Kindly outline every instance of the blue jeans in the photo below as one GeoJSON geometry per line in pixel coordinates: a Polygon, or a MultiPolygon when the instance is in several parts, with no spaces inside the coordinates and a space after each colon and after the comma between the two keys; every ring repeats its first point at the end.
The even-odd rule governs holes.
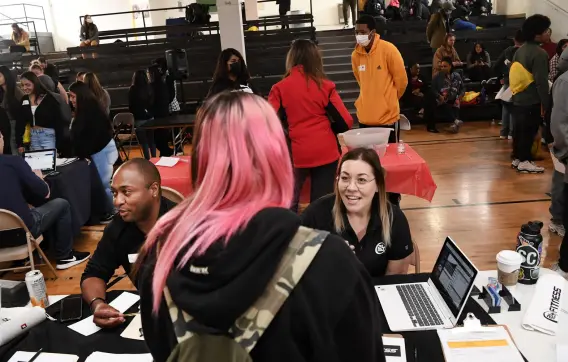
{"type": "Polygon", "coordinates": [[[150,157],[156,157],[156,145],[154,139],[154,129],[139,129],[137,128],[143,126],[148,120],[143,120],[141,121],[135,121],[136,132],[136,136],[140,145],[142,149],[143,153],[145,159],[150,159],[150,157]]]}
{"type": "Polygon", "coordinates": [[[71,254],[73,244],[71,206],[66,199],[57,198],[49,201],[41,206],[30,210],[34,223],[30,230],[31,234],[36,238],[40,235],[46,233],[51,233],[49,239],[51,243],[52,257],[57,260],[66,258],[71,254]]]}
{"type": "Polygon", "coordinates": [[[511,104],[503,101],[502,104],[502,127],[500,133],[501,136],[505,137],[512,136],[514,127],[513,122],[513,118],[511,112],[511,104]]]}
{"type": "Polygon", "coordinates": [[[48,128],[40,128],[36,129],[32,128],[31,131],[31,139],[30,150],[34,151],[37,150],[56,149],[56,143],[55,130],[48,128]]]}
{"type": "Polygon", "coordinates": [[[113,196],[110,188],[111,180],[113,173],[113,166],[118,158],[118,151],[115,142],[112,138],[111,140],[102,150],[95,154],[91,155],[91,159],[95,165],[99,174],[102,183],[105,189],[107,196],[107,212],[111,214],[114,210],[113,201],[113,196]]]}

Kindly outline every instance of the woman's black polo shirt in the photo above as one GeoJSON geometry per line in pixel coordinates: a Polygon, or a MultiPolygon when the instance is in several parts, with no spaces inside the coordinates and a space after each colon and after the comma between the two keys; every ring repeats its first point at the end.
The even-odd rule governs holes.
{"type": "MultiPolygon", "coordinates": [[[[347,216],[343,214],[345,230],[339,235],[355,247],[355,253],[357,257],[366,268],[372,277],[380,277],[385,275],[389,260],[401,260],[413,253],[413,246],[408,222],[402,210],[397,206],[392,205],[393,220],[391,232],[391,244],[387,249],[382,236],[382,227],[378,213],[377,200],[373,201],[370,219],[365,236],[359,241],[355,232],[349,223],[347,216]]],[[[330,194],[311,203],[301,216],[304,226],[337,234],[334,227],[332,211],[336,195],[330,194]]]]}

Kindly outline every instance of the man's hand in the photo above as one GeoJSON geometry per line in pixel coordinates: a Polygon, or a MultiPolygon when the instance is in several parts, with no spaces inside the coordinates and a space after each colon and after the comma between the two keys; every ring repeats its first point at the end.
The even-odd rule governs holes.
{"type": "Polygon", "coordinates": [[[462,62],[459,62],[457,61],[452,63],[454,67],[461,66],[462,64],[462,62]]]}
{"type": "Polygon", "coordinates": [[[41,170],[33,170],[34,174],[38,177],[43,180],[44,178],[43,174],[42,174],[41,170]]]}
{"type": "Polygon", "coordinates": [[[105,328],[113,328],[118,326],[124,323],[125,319],[122,313],[117,310],[109,305],[101,301],[101,302],[95,305],[93,314],[94,318],[93,321],[98,327],[105,328]]]}
{"type": "Polygon", "coordinates": [[[18,151],[21,155],[22,152],[23,154],[25,150],[24,147],[20,147],[19,146],[18,151]]]}

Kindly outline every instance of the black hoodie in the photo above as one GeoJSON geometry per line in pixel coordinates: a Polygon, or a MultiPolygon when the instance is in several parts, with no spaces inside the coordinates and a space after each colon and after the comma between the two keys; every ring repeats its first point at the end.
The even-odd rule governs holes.
{"type": "MultiPolygon", "coordinates": [[[[370,277],[343,240],[339,237],[330,235],[324,242],[320,250],[301,280],[250,354],[254,362],[305,361],[337,362],[341,361],[374,362],[385,362],[380,329],[378,297],[374,293],[370,277]]],[[[300,225],[300,218],[289,210],[278,208],[267,208],[258,213],[241,232],[231,238],[225,248],[222,243],[215,244],[201,257],[190,262],[192,266],[208,267],[208,275],[190,273],[189,266],[171,272],[167,282],[175,304],[202,324],[220,330],[227,330],[239,316],[243,314],[261,294],[274,273],[280,259],[300,225]]],[[[155,259],[152,255],[141,271],[140,285],[142,321],[146,342],[156,362],[166,361],[177,342],[163,297],[158,316],[152,315],[152,297],[151,284],[155,259]]]]}

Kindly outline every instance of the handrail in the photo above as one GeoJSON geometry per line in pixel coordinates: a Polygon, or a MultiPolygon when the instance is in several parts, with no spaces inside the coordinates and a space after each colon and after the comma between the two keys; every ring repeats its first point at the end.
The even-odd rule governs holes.
{"type": "MultiPolygon", "coordinates": [[[[48,32],[49,31],[45,17],[45,12],[43,8],[43,6],[33,4],[21,3],[17,3],[19,4],[14,4],[0,5],[0,8],[10,7],[17,6],[22,6],[24,17],[18,17],[14,19],[5,15],[6,14],[1,14],[3,15],[9,19],[14,21],[17,22],[16,19],[22,19],[26,20],[27,23],[29,19],[36,20],[40,20],[44,22],[46,32],[48,32]],[[26,6],[39,8],[42,10],[43,18],[39,18],[31,17],[28,16],[26,10],[26,6]]],[[[34,32],[35,30],[35,22],[34,24],[34,32]]],[[[20,22],[23,23],[25,22],[20,22]]]]}
{"type": "Polygon", "coordinates": [[[10,18],[12,17],[6,15],[6,14],[0,12],[0,15],[5,17],[6,18],[15,22],[17,22],[17,20],[13,18],[10,18]]]}
{"type": "Polygon", "coordinates": [[[546,2],[550,4],[550,5],[555,7],[559,10],[563,12],[568,15],[568,10],[562,7],[554,1],[552,0],[546,0],[546,2]]]}

